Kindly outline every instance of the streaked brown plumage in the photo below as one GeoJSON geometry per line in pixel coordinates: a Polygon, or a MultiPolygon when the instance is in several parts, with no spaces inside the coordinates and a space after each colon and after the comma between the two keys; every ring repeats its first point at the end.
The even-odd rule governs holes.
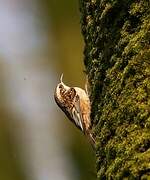
{"type": "Polygon", "coordinates": [[[91,110],[90,101],[88,96],[85,91],[85,90],[82,89],[77,87],[70,87],[65,85],[62,81],[62,79],[63,75],[62,74],[60,81],[61,81],[57,86],[55,90],[54,96],[55,100],[58,105],[67,116],[83,133],[87,135],[91,138],[93,142],[95,142],[93,137],[90,132],[91,123],[90,118],[90,114],[91,110]]]}

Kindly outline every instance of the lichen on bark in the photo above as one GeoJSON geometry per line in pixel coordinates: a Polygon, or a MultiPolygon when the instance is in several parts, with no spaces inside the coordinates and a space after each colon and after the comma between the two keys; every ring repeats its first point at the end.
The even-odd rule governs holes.
{"type": "Polygon", "coordinates": [[[144,0],[80,0],[81,24],[82,33],[85,41],[84,56],[84,62],[90,85],[90,95],[92,110],[91,114],[92,124],[92,129],[93,133],[96,138],[97,175],[99,179],[150,179],[150,0],[144,0]]]}

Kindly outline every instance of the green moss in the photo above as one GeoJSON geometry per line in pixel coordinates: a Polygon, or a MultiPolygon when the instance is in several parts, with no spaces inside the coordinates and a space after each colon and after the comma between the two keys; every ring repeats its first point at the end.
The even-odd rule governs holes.
{"type": "Polygon", "coordinates": [[[97,175],[100,179],[148,179],[150,172],[150,43],[150,17],[149,0],[143,0],[138,1],[128,0],[121,1],[117,0],[98,0],[94,1],[88,0],[80,0],[81,20],[81,26],[85,44],[84,56],[85,55],[84,61],[91,88],[91,93],[92,111],[91,115],[93,126],[93,133],[96,135],[97,175]]]}

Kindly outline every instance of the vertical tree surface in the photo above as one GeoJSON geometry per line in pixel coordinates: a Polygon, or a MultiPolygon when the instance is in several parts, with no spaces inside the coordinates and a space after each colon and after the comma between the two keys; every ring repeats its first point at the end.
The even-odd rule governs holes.
{"type": "Polygon", "coordinates": [[[96,139],[97,175],[99,179],[150,179],[150,43],[150,0],[80,0],[81,24],[82,33],[85,41],[84,58],[84,62],[89,81],[91,105],[92,107],[91,117],[92,121],[92,131],[96,139]]]}

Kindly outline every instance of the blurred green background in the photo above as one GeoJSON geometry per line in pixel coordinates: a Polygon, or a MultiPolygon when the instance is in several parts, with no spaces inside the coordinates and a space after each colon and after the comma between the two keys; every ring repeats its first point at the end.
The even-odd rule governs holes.
{"type": "Polygon", "coordinates": [[[83,49],[84,45],[80,29],[80,16],[79,12],[78,1],[74,0],[71,1],[67,0],[62,1],[54,0],[29,0],[1,0],[0,13],[0,24],[1,28],[0,33],[0,95],[0,180],[48,180],[52,179],[59,180],[94,180],[96,175],[94,166],[95,156],[91,147],[80,131],[73,126],[57,106],[54,101],[53,96],[55,87],[59,81],[62,72],[64,75],[64,82],[70,86],[78,86],[84,88],[85,78],[83,62],[83,49]]]}

